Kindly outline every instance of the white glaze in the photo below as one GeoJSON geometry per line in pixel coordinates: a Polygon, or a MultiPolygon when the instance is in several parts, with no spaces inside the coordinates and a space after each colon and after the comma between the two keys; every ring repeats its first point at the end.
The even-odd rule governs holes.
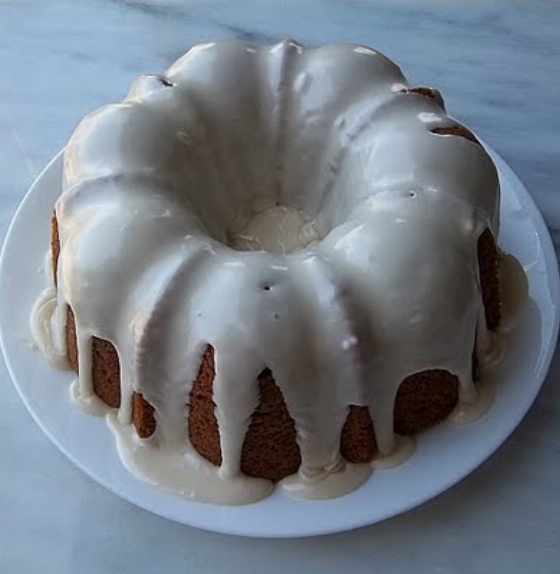
{"type": "Polygon", "coordinates": [[[117,448],[125,467],[131,472],[144,478],[152,484],[185,499],[218,504],[246,504],[267,496],[273,489],[273,484],[267,480],[252,478],[239,474],[235,476],[221,477],[214,466],[191,449],[186,452],[176,449],[161,448],[158,444],[152,444],[150,440],[139,439],[132,425],[122,425],[113,412],[106,416],[110,427],[117,439],[117,448]]]}
{"type": "Polygon", "coordinates": [[[49,249],[46,255],[44,268],[50,271],[46,273],[48,280],[48,286],[40,295],[34,305],[31,315],[30,326],[32,335],[39,348],[49,361],[52,366],[61,369],[68,369],[70,366],[68,362],[65,336],[61,337],[61,333],[65,333],[65,329],[60,329],[60,324],[56,323],[52,320],[60,311],[59,306],[57,304],[58,299],[57,292],[54,281],[51,250],[49,249]]]}
{"type": "Polygon", "coordinates": [[[388,454],[378,456],[372,461],[371,465],[373,469],[377,469],[379,470],[392,468],[401,464],[407,460],[413,454],[415,447],[415,441],[413,437],[407,436],[402,437],[398,435],[397,440],[397,444],[393,451],[388,454]]]}
{"type": "Polygon", "coordinates": [[[340,495],[359,486],[370,472],[369,466],[346,464],[339,452],[340,435],[350,404],[369,406],[381,455],[390,461],[398,446],[393,430],[393,405],[399,383],[412,373],[437,368],[456,374],[460,382],[460,405],[476,404],[477,394],[470,372],[474,337],[482,366],[493,363],[495,338],[486,330],[476,255],[478,237],[487,226],[497,237],[499,193],[496,169],[482,147],[463,138],[431,134],[432,128],[455,125],[435,99],[400,92],[408,84],[397,66],[380,54],[362,46],[332,45],[309,51],[290,41],[259,49],[237,41],[195,46],[165,73],[167,87],[156,75],[139,78],[124,102],[100,109],[84,119],[66,147],[63,192],[56,206],[61,243],[53,330],[63,335],[67,305],[75,311],[80,363],[79,398],[92,397],[90,338],[96,336],[113,342],[121,362],[121,408],[111,423],[126,467],[144,478],[185,497],[238,505],[266,495],[271,488],[240,474],[240,453],[250,418],[258,402],[257,374],[270,367],[295,422],[302,461],[299,473],[282,482],[287,491],[311,498],[340,495]],[[207,343],[215,348],[214,398],[221,436],[222,466],[215,469],[195,453],[188,440],[186,401],[207,343]],[[140,392],[155,408],[157,429],[148,442],[133,438],[130,424],[132,391],[140,392]],[[286,230],[269,232],[269,224],[286,221],[286,230]],[[220,488],[203,489],[204,479],[220,488]]]}
{"type": "Polygon", "coordinates": [[[57,340],[58,330],[53,328],[53,316],[57,308],[57,292],[55,286],[51,286],[44,290],[35,303],[32,311],[30,324],[33,337],[42,352],[48,359],[52,366],[57,368],[64,369],[69,367],[66,348],[57,340]]]}
{"type": "Polygon", "coordinates": [[[245,227],[238,233],[234,234],[229,242],[233,248],[243,251],[263,251],[286,254],[299,251],[317,242],[320,238],[315,226],[315,222],[311,220],[302,212],[287,206],[274,206],[257,213],[245,227]]]}
{"type": "Polygon", "coordinates": [[[320,500],[338,497],[358,488],[365,483],[371,474],[371,466],[367,464],[352,464],[341,460],[334,468],[326,467],[323,472],[316,476],[312,477],[303,477],[299,475],[294,475],[287,477],[280,482],[280,487],[288,494],[293,497],[314,500],[320,500]]]}

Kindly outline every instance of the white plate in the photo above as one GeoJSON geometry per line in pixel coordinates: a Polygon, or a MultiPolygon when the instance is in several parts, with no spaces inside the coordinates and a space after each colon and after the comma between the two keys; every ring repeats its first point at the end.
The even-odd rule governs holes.
{"type": "Polygon", "coordinates": [[[501,158],[493,154],[500,173],[502,188],[502,227],[499,244],[520,259],[528,273],[531,302],[522,320],[510,337],[507,358],[496,376],[495,401],[490,410],[482,419],[464,426],[444,424],[418,437],[416,451],[408,461],[394,469],[374,472],[370,480],[358,490],[338,499],[317,502],[291,499],[278,491],[263,501],[240,507],[224,507],[182,501],[138,480],[124,469],[118,457],[112,434],[103,419],[86,414],[70,402],[69,391],[72,374],[52,369],[33,346],[29,326],[29,314],[35,299],[45,286],[44,259],[49,243],[51,213],[60,189],[62,159],[59,153],[36,180],[17,211],[8,233],[0,260],[0,339],[8,368],[23,401],[39,426],[68,458],[92,478],[119,496],[151,512],[185,524],[217,532],[264,537],[296,537],[339,532],[374,523],[401,513],[430,499],[455,484],[478,466],[498,448],[520,422],[535,398],[545,378],[554,350],[558,332],[560,290],[557,264],[551,240],[543,220],[525,188],[501,158]]]}

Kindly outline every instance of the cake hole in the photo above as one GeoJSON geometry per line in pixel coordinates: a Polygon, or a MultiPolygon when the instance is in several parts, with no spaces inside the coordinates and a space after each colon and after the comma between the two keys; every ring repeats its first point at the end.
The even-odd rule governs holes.
{"type": "Polygon", "coordinates": [[[264,291],[270,291],[271,289],[272,288],[268,285],[266,285],[263,287],[264,291]]]}
{"type": "Polygon", "coordinates": [[[160,76],[160,80],[162,84],[166,87],[173,87],[173,84],[166,79],[167,78],[161,77],[160,76]]]}
{"type": "Polygon", "coordinates": [[[287,254],[301,251],[319,241],[321,237],[311,216],[299,209],[285,205],[276,205],[257,212],[248,220],[240,231],[225,231],[228,245],[238,251],[263,251],[271,253],[287,254]]]}
{"type": "Polygon", "coordinates": [[[408,191],[408,195],[411,199],[412,198],[416,197],[416,193],[414,191],[410,191],[409,193],[408,191]]]}
{"type": "Polygon", "coordinates": [[[448,135],[452,136],[461,137],[470,141],[480,146],[480,144],[472,132],[462,126],[456,125],[457,126],[443,127],[433,128],[430,132],[436,135],[448,135]]]}

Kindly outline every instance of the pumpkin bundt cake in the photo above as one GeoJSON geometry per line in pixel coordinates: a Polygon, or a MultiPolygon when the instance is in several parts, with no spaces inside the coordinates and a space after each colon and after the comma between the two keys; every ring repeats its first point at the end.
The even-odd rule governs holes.
{"type": "Polygon", "coordinates": [[[497,357],[495,335],[501,320],[501,282],[498,247],[499,181],[493,162],[474,134],[446,115],[442,96],[432,88],[410,87],[399,68],[381,53],[359,45],[333,45],[309,50],[290,40],[267,48],[228,41],[195,46],[160,76],[141,76],[124,101],[93,112],[80,123],[65,149],[62,190],[54,210],[51,241],[53,285],[36,308],[36,315],[55,310],[37,339],[54,362],[66,363],[79,374],[71,393],[86,409],[106,411],[125,465],[136,474],[171,491],[196,500],[230,504],[248,503],[268,495],[276,481],[295,496],[322,498],[346,494],[367,480],[373,465],[396,463],[405,456],[409,437],[444,420],[456,409],[477,408],[477,378],[497,357]]]}

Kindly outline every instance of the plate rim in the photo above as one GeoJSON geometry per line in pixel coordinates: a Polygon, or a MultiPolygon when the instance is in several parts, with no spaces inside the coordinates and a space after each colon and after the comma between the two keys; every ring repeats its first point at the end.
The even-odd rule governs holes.
{"type": "MultiPolygon", "coordinates": [[[[21,213],[40,188],[52,170],[61,168],[63,149],[51,159],[29,188],[15,212],[5,235],[0,256],[0,344],[8,372],[21,399],[35,422],[52,443],[76,466],[90,478],[117,496],[146,511],[189,526],[213,532],[259,538],[293,538],[332,534],[370,525],[403,513],[436,497],[464,479],[493,454],[505,441],[520,423],[532,405],[546,378],[555,352],[560,324],[560,307],[555,305],[550,341],[542,343],[547,346],[536,376],[539,380],[523,407],[507,424],[501,439],[482,451],[476,463],[468,470],[441,482],[430,494],[379,517],[368,520],[339,522],[333,525],[289,531],[285,529],[257,532],[257,527],[249,528],[227,527],[223,524],[203,524],[196,521],[186,521],[154,507],[112,484],[84,464],[62,445],[35,411],[18,381],[6,344],[7,335],[4,330],[4,314],[1,303],[5,299],[4,290],[5,262],[15,230],[20,222],[21,213]]],[[[560,299],[560,276],[554,247],[549,231],[539,210],[526,188],[506,162],[491,148],[485,145],[495,163],[501,178],[509,183],[516,198],[521,201],[537,234],[541,245],[551,298],[557,303],[560,299]]],[[[213,505],[198,505],[209,508],[230,508],[213,505]]],[[[179,504],[193,504],[186,501],[176,499],[179,504]]],[[[43,357],[45,369],[52,369],[43,357]]],[[[119,466],[123,464],[117,458],[119,466]]]]}

